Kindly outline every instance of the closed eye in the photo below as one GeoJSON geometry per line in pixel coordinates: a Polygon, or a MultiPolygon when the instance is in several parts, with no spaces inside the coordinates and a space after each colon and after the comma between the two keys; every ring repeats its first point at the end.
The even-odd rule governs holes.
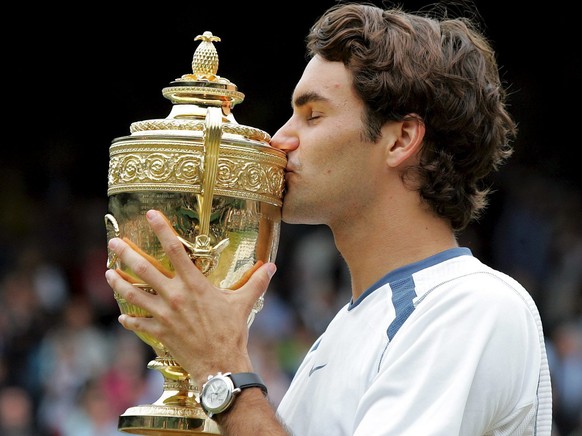
{"type": "Polygon", "coordinates": [[[308,122],[315,121],[322,117],[322,115],[321,114],[316,112],[312,112],[306,119],[308,122]]]}
{"type": "Polygon", "coordinates": [[[305,121],[310,122],[317,121],[323,114],[320,112],[312,110],[314,103],[325,103],[329,100],[316,92],[308,92],[296,96],[293,102],[293,106],[295,111],[300,114],[305,114],[305,121]]]}

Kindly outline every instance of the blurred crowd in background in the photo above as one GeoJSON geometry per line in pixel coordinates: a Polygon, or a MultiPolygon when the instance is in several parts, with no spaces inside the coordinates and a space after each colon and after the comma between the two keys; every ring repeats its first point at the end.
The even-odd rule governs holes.
{"type": "MultiPolygon", "coordinates": [[[[73,189],[67,179],[51,178],[42,196],[28,196],[19,171],[2,175],[10,189],[0,191],[0,204],[4,205],[0,220],[0,419],[0,436],[75,436],[118,435],[117,417],[131,406],[154,402],[161,393],[162,379],[158,372],[147,369],[147,364],[154,356],[152,350],[132,333],[121,328],[117,321],[119,311],[111,290],[104,278],[106,266],[106,238],[103,218],[107,210],[107,196],[81,197],[72,195],[73,189]]],[[[582,196],[579,186],[546,177],[524,168],[511,168],[502,173],[485,219],[459,236],[460,242],[490,264],[514,276],[527,287],[539,306],[545,328],[555,399],[555,436],[579,435],[582,430],[582,196]]],[[[291,226],[283,224],[277,259],[279,267],[267,294],[264,307],[251,326],[250,339],[254,364],[269,386],[271,402],[277,406],[304,354],[340,306],[346,304],[350,297],[349,278],[343,262],[336,250],[329,229],[318,226],[291,226]]]]}

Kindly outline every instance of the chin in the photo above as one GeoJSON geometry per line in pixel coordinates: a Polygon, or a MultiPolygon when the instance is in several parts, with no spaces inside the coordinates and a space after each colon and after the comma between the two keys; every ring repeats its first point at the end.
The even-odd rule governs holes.
{"type": "MultiPolygon", "coordinates": [[[[296,224],[296,222],[293,218],[292,214],[288,213],[284,213],[286,212],[283,210],[281,219],[282,221],[283,222],[287,224],[296,224]]],[[[285,209],[285,207],[282,208],[285,209]]]]}
{"type": "Polygon", "coordinates": [[[287,204],[284,200],[282,210],[282,220],[284,223],[291,224],[300,224],[303,222],[302,221],[298,215],[294,211],[293,207],[288,203],[287,204]]]}
{"type": "Polygon", "coordinates": [[[313,212],[313,210],[309,211],[304,208],[298,208],[289,203],[283,203],[282,214],[282,222],[289,224],[296,224],[305,225],[320,224],[321,222],[316,216],[313,212]]]}

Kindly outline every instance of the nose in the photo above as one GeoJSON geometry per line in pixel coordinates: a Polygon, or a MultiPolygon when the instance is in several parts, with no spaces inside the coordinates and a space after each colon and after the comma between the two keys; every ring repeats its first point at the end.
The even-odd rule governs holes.
{"type": "Polygon", "coordinates": [[[272,137],[270,143],[272,147],[276,148],[285,152],[289,152],[295,150],[299,145],[299,139],[297,135],[291,125],[291,120],[288,120],[272,137]]]}

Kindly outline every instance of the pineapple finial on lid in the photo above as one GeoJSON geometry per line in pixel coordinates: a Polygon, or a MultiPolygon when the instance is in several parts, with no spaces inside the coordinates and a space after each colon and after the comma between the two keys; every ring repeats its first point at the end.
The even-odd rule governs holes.
{"type": "Polygon", "coordinates": [[[209,31],[205,31],[202,35],[198,35],[193,41],[202,41],[196,49],[193,56],[192,69],[195,76],[211,80],[217,75],[219,61],[218,58],[218,54],[213,42],[218,42],[222,40],[219,37],[215,36],[209,31]]]}

